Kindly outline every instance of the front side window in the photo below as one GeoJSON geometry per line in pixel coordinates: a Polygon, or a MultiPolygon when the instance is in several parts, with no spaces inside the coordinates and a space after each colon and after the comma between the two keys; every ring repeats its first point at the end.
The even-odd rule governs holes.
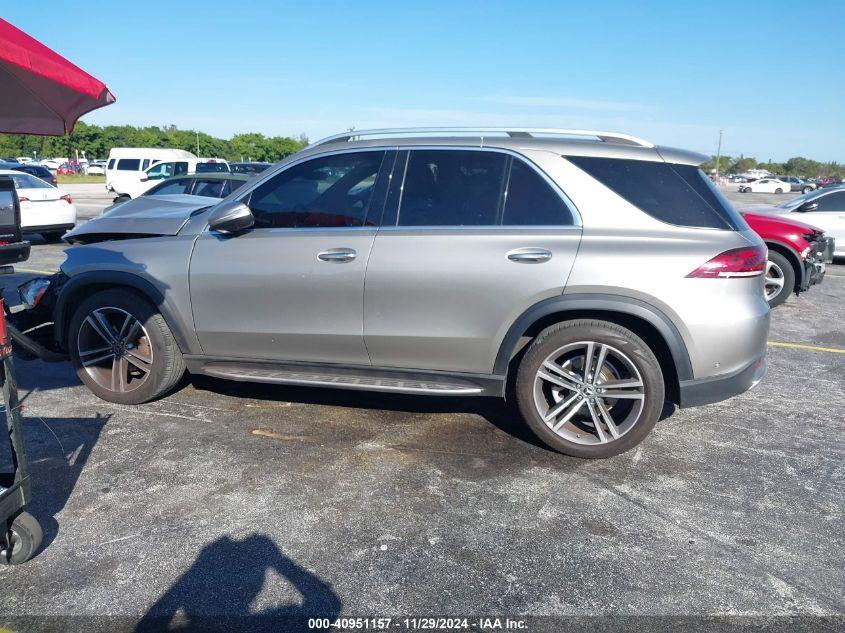
{"type": "Polygon", "coordinates": [[[382,151],[344,153],[311,159],[293,166],[279,173],[258,187],[250,194],[249,205],[255,218],[255,228],[351,227],[375,225],[367,216],[377,177],[384,155],[382,151]]]}
{"type": "Polygon", "coordinates": [[[656,219],[674,225],[701,228],[744,230],[748,228],[745,222],[702,171],[695,166],[660,162],[602,157],[578,156],[565,156],[568,160],[636,207],[656,219]]]}
{"type": "Polygon", "coordinates": [[[398,226],[473,226],[496,225],[507,155],[500,153],[464,150],[414,150],[409,153],[399,209],[398,226]]]}
{"type": "Polygon", "coordinates": [[[167,195],[184,194],[190,186],[191,180],[188,178],[181,178],[177,179],[171,180],[158,184],[147,192],[147,195],[167,195]]]}
{"type": "Polygon", "coordinates": [[[823,196],[818,199],[818,206],[817,211],[832,212],[836,212],[841,213],[845,212],[845,191],[828,194],[823,196]]]}
{"type": "Polygon", "coordinates": [[[560,196],[536,171],[520,160],[513,159],[505,195],[502,224],[508,226],[548,226],[571,225],[573,221],[572,215],[560,196]]]}
{"type": "Polygon", "coordinates": [[[174,176],[174,163],[160,163],[148,169],[147,172],[148,179],[154,180],[168,178],[174,176]]]}
{"type": "Polygon", "coordinates": [[[117,162],[117,170],[128,171],[139,171],[141,163],[140,159],[119,159],[117,162]]]}

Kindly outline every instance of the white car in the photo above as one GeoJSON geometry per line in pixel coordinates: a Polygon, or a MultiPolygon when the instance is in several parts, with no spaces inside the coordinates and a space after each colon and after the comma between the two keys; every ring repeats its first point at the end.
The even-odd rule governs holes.
{"type": "Polygon", "coordinates": [[[95,162],[94,163],[90,163],[84,168],[86,174],[91,175],[105,175],[105,170],[106,168],[105,163],[95,162]]]}
{"type": "Polygon", "coordinates": [[[67,161],[62,159],[56,158],[51,158],[47,159],[43,159],[38,163],[41,165],[52,171],[57,170],[62,163],[67,161]]]}
{"type": "Polygon", "coordinates": [[[766,177],[755,181],[741,184],[739,188],[739,193],[771,193],[780,194],[791,191],[791,184],[773,177],[766,177]]]}
{"type": "Polygon", "coordinates": [[[785,216],[791,219],[815,226],[824,230],[827,236],[835,238],[834,257],[845,257],[845,187],[835,187],[813,191],[786,201],[777,206],[756,206],[745,209],[749,212],[785,216]]]}
{"type": "Polygon", "coordinates": [[[192,175],[198,173],[227,173],[231,171],[227,161],[220,158],[184,158],[180,159],[157,162],[142,172],[134,179],[127,178],[122,184],[119,192],[116,187],[114,191],[125,197],[136,198],[142,195],[151,188],[163,180],[180,175],[192,175]]]}
{"type": "Polygon", "coordinates": [[[70,195],[39,178],[23,172],[11,170],[0,170],[0,175],[10,176],[14,183],[20,203],[21,217],[21,228],[24,233],[39,233],[49,242],[58,241],[65,232],[76,225],[77,212],[70,195]]]}

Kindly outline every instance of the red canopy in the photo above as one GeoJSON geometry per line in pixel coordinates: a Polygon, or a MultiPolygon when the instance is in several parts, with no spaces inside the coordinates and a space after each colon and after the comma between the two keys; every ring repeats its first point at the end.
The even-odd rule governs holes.
{"type": "Polygon", "coordinates": [[[104,84],[0,17],[0,132],[22,134],[57,135],[70,134],[77,120],[86,113],[114,102],[115,98],[104,84]]]}

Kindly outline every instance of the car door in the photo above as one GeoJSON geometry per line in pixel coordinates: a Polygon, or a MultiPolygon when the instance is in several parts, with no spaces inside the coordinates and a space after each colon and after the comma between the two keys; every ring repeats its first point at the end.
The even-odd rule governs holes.
{"type": "Polygon", "coordinates": [[[383,222],[376,237],[367,270],[364,300],[364,337],[374,366],[491,374],[499,345],[511,323],[528,307],[546,298],[562,294],[582,234],[573,211],[559,191],[536,167],[518,156],[500,150],[444,148],[401,151],[394,173],[383,222]]]}
{"type": "Polygon", "coordinates": [[[196,241],[190,264],[190,286],[195,326],[204,354],[219,358],[240,358],[367,365],[369,360],[363,339],[363,297],[364,275],[386,192],[383,173],[395,153],[375,150],[337,152],[304,159],[259,182],[242,198],[256,217],[253,229],[233,237],[206,230],[196,241]]]}
{"type": "Polygon", "coordinates": [[[830,192],[813,199],[818,205],[815,211],[794,213],[793,217],[798,220],[824,229],[828,236],[834,237],[836,242],[836,253],[845,252],[845,190],[830,192]]]}

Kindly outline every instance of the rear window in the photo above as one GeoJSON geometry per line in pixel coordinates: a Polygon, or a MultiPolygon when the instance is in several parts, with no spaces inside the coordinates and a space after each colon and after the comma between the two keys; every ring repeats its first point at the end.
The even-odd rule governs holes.
{"type": "Polygon", "coordinates": [[[745,222],[702,171],[695,166],[657,162],[598,157],[566,156],[568,160],[623,198],[654,218],[670,224],[689,227],[742,230],[747,228],[745,222]]]}
{"type": "Polygon", "coordinates": [[[140,168],[141,163],[140,159],[120,159],[117,163],[117,170],[138,171],[140,168]]]}
{"type": "Polygon", "coordinates": [[[207,162],[205,163],[197,163],[196,168],[196,173],[205,173],[226,172],[230,171],[225,163],[217,162],[207,162]]]}

